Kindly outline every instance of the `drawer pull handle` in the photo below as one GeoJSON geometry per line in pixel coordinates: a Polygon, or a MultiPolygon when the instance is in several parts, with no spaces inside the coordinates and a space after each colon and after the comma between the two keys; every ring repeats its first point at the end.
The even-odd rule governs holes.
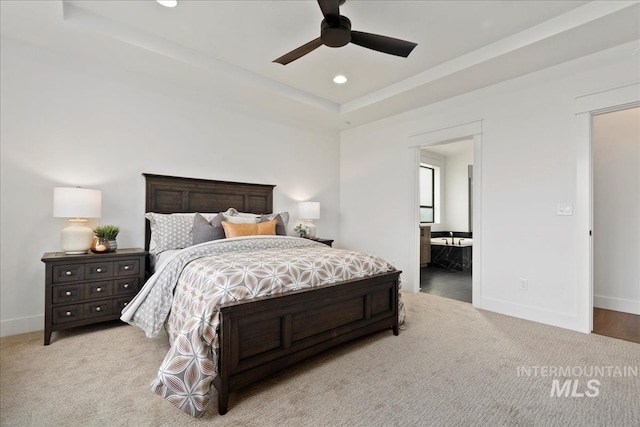
{"type": "Polygon", "coordinates": [[[127,283],[122,286],[126,289],[129,288],[129,284],[127,283]]]}
{"type": "Polygon", "coordinates": [[[101,307],[98,306],[96,309],[97,312],[100,312],[101,311],[101,307]]]}
{"type": "Polygon", "coordinates": [[[71,276],[72,274],[72,272],[70,271],[66,271],[66,273],[64,273],[68,276],[71,276]]]}
{"type": "Polygon", "coordinates": [[[96,287],[96,292],[101,292],[102,290],[101,286],[100,288],[99,286],[97,289],[96,287]]]}
{"type": "Polygon", "coordinates": [[[72,312],[68,311],[65,313],[65,316],[69,317],[72,316],[72,312]]]}
{"type": "Polygon", "coordinates": [[[130,268],[130,266],[129,265],[125,265],[124,268],[124,270],[129,270],[130,268]]]}
{"type": "Polygon", "coordinates": [[[65,291],[65,296],[71,296],[72,294],[72,292],[71,291],[67,291],[66,293],[65,291]]]}
{"type": "Polygon", "coordinates": [[[96,271],[97,273],[101,273],[102,271],[102,269],[101,268],[97,268],[96,271]]]}

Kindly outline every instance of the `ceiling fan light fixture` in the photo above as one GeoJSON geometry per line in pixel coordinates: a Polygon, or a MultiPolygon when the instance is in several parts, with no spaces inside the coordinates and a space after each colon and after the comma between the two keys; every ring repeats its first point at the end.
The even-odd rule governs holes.
{"type": "Polygon", "coordinates": [[[343,84],[347,82],[348,80],[346,76],[342,75],[337,75],[333,78],[333,82],[337,84],[343,84]]]}
{"type": "Polygon", "coordinates": [[[170,8],[176,7],[177,5],[177,0],[156,0],[156,2],[163,6],[170,8]]]}

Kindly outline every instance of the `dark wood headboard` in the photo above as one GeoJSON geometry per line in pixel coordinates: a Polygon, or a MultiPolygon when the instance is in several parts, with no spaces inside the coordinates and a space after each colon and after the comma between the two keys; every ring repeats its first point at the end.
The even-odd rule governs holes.
{"type": "MultiPolygon", "coordinates": [[[[260,214],[265,214],[273,212],[273,189],[276,185],[242,183],[158,175],[143,173],[146,181],[146,197],[145,212],[168,213],[204,212],[208,213],[223,212],[230,208],[234,208],[241,212],[260,214]]],[[[145,219],[145,249],[149,250],[150,232],[149,223],[145,219]]]]}

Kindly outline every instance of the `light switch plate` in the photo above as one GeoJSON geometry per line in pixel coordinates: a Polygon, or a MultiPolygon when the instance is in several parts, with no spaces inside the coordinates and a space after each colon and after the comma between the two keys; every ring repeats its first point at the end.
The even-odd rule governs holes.
{"type": "Polygon", "coordinates": [[[572,203],[561,202],[557,204],[557,210],[556,214],[559,215],[572,215],[572,203]]]}

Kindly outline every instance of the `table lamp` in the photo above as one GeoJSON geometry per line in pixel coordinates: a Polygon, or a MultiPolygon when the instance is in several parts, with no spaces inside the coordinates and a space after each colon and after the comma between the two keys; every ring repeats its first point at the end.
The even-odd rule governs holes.
{"type": "Polygon", "coordinates": [[[313,202],[307,201],[305,202],[299,202],[299,216],[302,221],[303,225],[307,228],[307,237],[316,238],[316,227],[312,221],[320,218],[320,202],[313,202]]]}
{"type": "Polygon", "coordinates": [[[80,254],[87,253],[91,246],[94,235],[93,230],[86,225],[86,218],[99,218],[101,214],[101,191],[77,187],[73,188],[58,187],[54,188],[53,207],[53,216],[58,217],[69,218],[69,225],[61,231],[61,249],[67,254],[80,254]]]}

